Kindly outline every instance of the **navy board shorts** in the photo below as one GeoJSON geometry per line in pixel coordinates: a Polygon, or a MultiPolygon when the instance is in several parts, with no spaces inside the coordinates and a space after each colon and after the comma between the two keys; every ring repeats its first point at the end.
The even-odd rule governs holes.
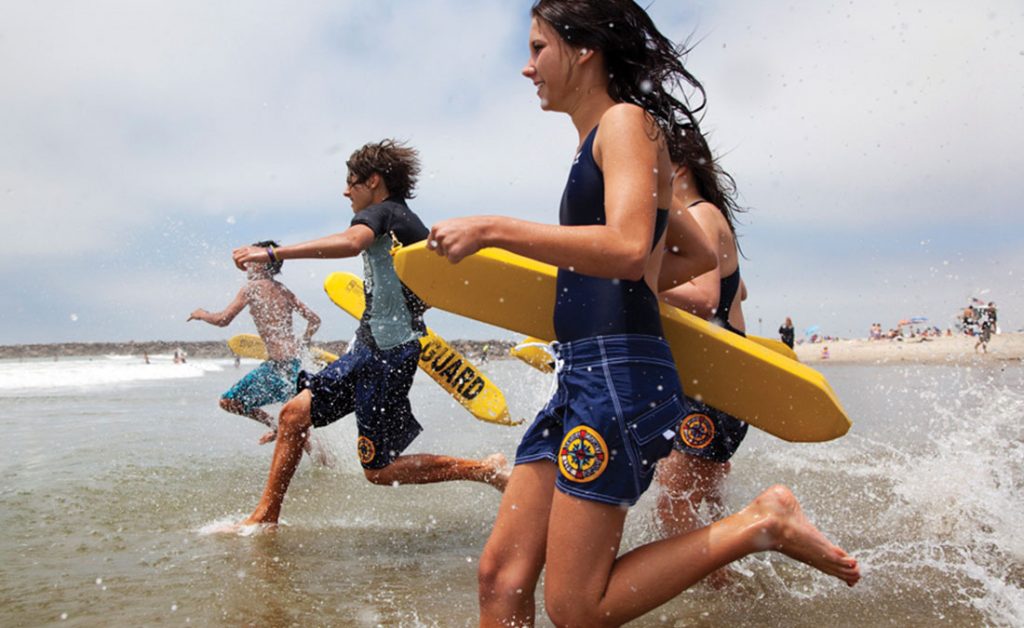
{"type": "Polygon", "coordinates": [[[361,465],[367,469],[379,469],[388,466],[413,442],[423,429],[413,415],[408,396],[416,370],[421,348],[419,340],[413,340],[386,350],[375,350],[358,341],[353,344],[350,350],[317,374],[310,375],[303,371],[299,374],[298,391],[309,389],[312,395],[311,420],[314,427],[324,427],[355,411],[358,430],[357,452],[361,465]]]}
{"type": "Polygon", "coordinates": [[[680,424],[673,446],[677,451],[707,460],[722,463],[728,462],[735,453],[747,434],[749,425],[745,422],[696,400],[688,397],[690,410],[680,424]]]}
{"type": "Polygon", "coordinates": [[[557,488],[567,494],[584,499],[619,506],[633,506],[650,485],[658,461],[670,453],[677,429],[688,408],[669,347],[663,339],[654,336],[627,334],[594,337],[553,346],[558,363],[556,392],[528,429],[517,450],[516,465],[548,459],[558,465],[557,488]]]}
{"type": "Polygon", "coordinates": [[[294,395],[300,364],[298,359],[277,361],[268,359],[247,374],[221,396],[222,398],[239,402],[246,413],[269,404],[286,402],[294,395]]]}

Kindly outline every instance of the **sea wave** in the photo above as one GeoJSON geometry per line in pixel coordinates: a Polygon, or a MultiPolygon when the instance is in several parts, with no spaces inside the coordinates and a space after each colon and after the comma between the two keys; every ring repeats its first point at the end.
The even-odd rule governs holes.
{"type": "Polygon", "coordinates": [[[216,361],[205,360],[193,361],[183,364],[175,364],[169,355],[152,355],[148,364],[137,356],[131,359],[112,355],[92,358],[80,358],[51,361],[0,362],[0,397],[46,390],[87,389],[134,382],[194,378],[203,377],[206,373],[223,370],[224,366],[216,361]]]}

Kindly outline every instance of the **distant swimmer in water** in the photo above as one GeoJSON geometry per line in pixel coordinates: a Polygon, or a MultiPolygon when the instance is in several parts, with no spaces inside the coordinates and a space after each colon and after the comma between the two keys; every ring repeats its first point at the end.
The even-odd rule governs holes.
{"type": "MultiPolygon", "coordinates": [[[[277,433],[276,422],[262,407],[272,404],[287,402],[295,393],[300,364],[299,355],[301,346],[307,345],[320,326],[321,321],[317,314],[296,297],[287,287],[274,277],[281,272],[282,261],[262,261],[247,262],[243,267],[247,274],[247,280],[234,299],[222,312],[212,313],[200,308],[192,312],[188,320],[199,320],[221,327],[227,327],[247,306],[267,351],[268,359],[246,375],[220,397],[220,407],[227,411],[254,419],[271,429],[260,438],[259,443],[263,444],[274,440],[277,433]],[[293,313],[297,313],[308,322],[300,343],[293,334],[293,313]]],[[[268,240],[253,245],[265,250],[276,246],[276,242],[268,240]]]]}
{"type": "MultiPolygon", "coordinates": [[[[672,157],[687,124],[697,127],[693,110],[676,96],[704,90],[682,63],[679,49],[659,32],[646,12],[632,0],[541,0],[533,6],[524,76],[534,84],[541,109],[569,114],[579,142],[571,159],[557,226],[506,216],[475,216],[441,221],[433,226],[427,246],[455,264],[485,247],[497,247],[558,267],[553,318],[558,363],[555,392],[521,439],[512,474],[478,567],[480,626],[535,625],[535,588],[544,569],[544,608],[556,626],[619,626],[656,608],[714,571],[749,554],[769,550],[780,551],[852,586],[860,577],[856,560],[831,542],[805,517],[793,493],[783,486],[770,487],[739,512],[699,529],[620,552],[626,514],[651,484],[657,462],[671,452],[674,436],[688,409],[673,356],[664,337],[656,291],[665,248],[665,228],[672,199],[672,157]]],[[[714,267],[713,255],[709,264],[692,272],[698,275],[714,267]]],[[[680,253],[707,244],[689,241],[680,253]]]]}
{"type": "Polygon", "coordinates": [[[507,463],[500,453],[478,460],[428,454],[403,454],[423,429],[413,414],[408,396],[420,356],[420,339],[426,330],[422,317],[426,305],[398,279],[390,252],[396,243],[406,245],[426,239],[428,231],[418,216],[408,207],[420,168],[416,150],[392,140],[368,144],[355,151],[347,162],[348,172],[345,194],[355,214],[347,231],[303,243],[271,249],[250,246],[234,250],[234,262],[241,267],[248,263],[300,258],[333,259],[363,256],[366,308],[349,351],[316,375],[299,374],[299,392],[281,411],[280,430],[266,486],[255,511],[239,525],[277,524],[286,491],[296,469],[302,443],[312,427],[324,427],[354,412],[358,430],[356,452],[368,481],[379,485],[416,484],[463,480],[483,482],[503,490],[508,477],[507,463]]]}
{"type": "MultiPolygon", "coordinates": [[[[668,229],[669,253],[680,234],[693,230],[689,223],[696,222],[712,251],[714,268],[689,280],[690,274],[672,266],[676,256],[666,254],[659,280],[660,299],[706,320],[712,320],[728,331],[741,336],[746,336],[742,304],[747,291],[740,275],[739,250],[735,229],[735,185],[731,176],[721,168],[699,128],[688,128],[672,156],[674,168],[673,197],[668,229]]],[[[671,453],[658,464],[657,478],[663,490],[659,495],[657,512],[663,533],[672,536],[699,528],[702,524],[702,507],[711,521],[724,517],[724,484],[731,468],[731,459],[746,436],[749,424],[688,396],[689,409],[676,432],[671,453]]],[[[719,576],[713,584],[725,584],[719,576]]]]}

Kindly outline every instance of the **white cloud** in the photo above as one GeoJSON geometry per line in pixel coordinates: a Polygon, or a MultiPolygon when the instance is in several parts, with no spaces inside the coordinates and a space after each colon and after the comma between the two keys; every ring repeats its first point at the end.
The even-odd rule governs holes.
{"type": "MultiPolygon", "coordinates": [[[[566,116],[541,113],[530,85],[518,73],[526,56],[527,3],[481,2],[162,3],[112,1],[23,3],[7,8],[0,30],[0,76],[4,77],[0,132],[0,227],[6,235],[0,273],[18,273],[18,288],[1,288],[2,296],[29,304],[9,315],[0,342],[48,339],[42,308],[62,312],[49,338],[57,341],[89,329],[95,337],[186,337],[167,313],[169,300],[217,302],[236,285],[227,261],[231,247],[271,233],[285,242],[312,237],[347,225],[349,207],[341,195],[345,156],[364,142],[389,135],[409,140],[421,150],[425,166],[416,206],[428,223],[454,214],[500,213],[553,222],[576,136],[566,116]],[[66,327],[70,310],[81,314],[74,327],[66,327]]],[[[967,285],[930,278],[928,266],[893,242],[946,234],[939,257],[959,251],[954,234],[1005,242],[1007,231],[1024,227],[1015,207],[1022,196],[1020,137],[1024,137],[1024,50],[1021,8],[1014,1],[901,3],[857,0],[846,2],[653,4],[650,12],[664,31],[678,40],[694,33],[700,41],[688,64],[709,89],[707,127],[752,210],[745,228],[759,308],[784,315],[792,305],[811,309],[823,302],[843,304],[843,326],[858,329],[871,306],[902,317],[905,286],[887,279],[895,268],[931,287],[935,310],[958,305],[967,285]],[[851,231],[864,239],[866,257],[832,258],[830,244],[851,231]],[[779,249],[800,255],[777,262],[767,252],[779,249]],[[821,281],[802,275],[813,268],[828,271],[821,281]]],[[[1019,259],[1001,251],[970,270],[970,283],[993,286],[1023,310],[1024,300],[1005,273],[1019,259]]],[[[288,280],[299,293],[319,295],[321,275],[346,263],[304,262],[288,280]]]]}
{"type": "Polygon", "coordinates": [[[1017,219],[1015,203],[1022,189],[1019,174],[1024,162],[1016,143],[1024,134],[1024,23],[1018,3],[1007,1],[968,5],[953,2],[899,3],[860,1],[851,3],[807,2],[790,4],[746,2],[716,6],[713,24],[705,21],[706,35],[691,57],[691,68],[704,78],[710,97],[708,120],[716,145],[729,151],[726,160],[752,204],[771,207],[786,222],[826,221],[835,228],[869,224],[904,224],[918,220],[1017,219]]]}

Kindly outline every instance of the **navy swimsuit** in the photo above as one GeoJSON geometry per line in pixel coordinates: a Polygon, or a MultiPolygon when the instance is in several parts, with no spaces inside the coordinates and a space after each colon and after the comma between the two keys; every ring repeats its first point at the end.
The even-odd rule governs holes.
{"type": "MultiPolygon", "coordinates": [[[[516,465],[544,460],[558,464],[557,489],[574,497],[617,506],[631,506],[649,486],[658,460],[669,454],[681,420],[688,410],[671,353],[663,337],[657,298],[644,281],[598,278],[559,268],[554,323],[558,342],[553,344],[557,362],[558,389],[524,435],[516,454],[516,465]]],[[[562,200],[559,222],[563,225],[606,225],[603,175],[592,155],[596,127],[587,136],[573,164],[562,200]]],[[[656,246],[667,224],[667,210],[658,210],[652,246],[656,246]]]]}
{"type": "MultiPolygon", "coordinates": [[[[601,335],[620,334],[641,334],[662,337],[662,331],[657,298],[644,280],[607,279],[588,276],[565,269],[559,269],[557,279],[557,292],[554,319],[554,328],[559,342],[568,342],[601,335]]],[[[572,226],[606,224],[604,200],[604,177],[593,158],[592,149],[597,127],[586,138],[573,164],[560,206],[560,225],[572,226]]],[[[667,226],[668,210],[658,209],[652,246],[656,246],[667,226]]]]}

